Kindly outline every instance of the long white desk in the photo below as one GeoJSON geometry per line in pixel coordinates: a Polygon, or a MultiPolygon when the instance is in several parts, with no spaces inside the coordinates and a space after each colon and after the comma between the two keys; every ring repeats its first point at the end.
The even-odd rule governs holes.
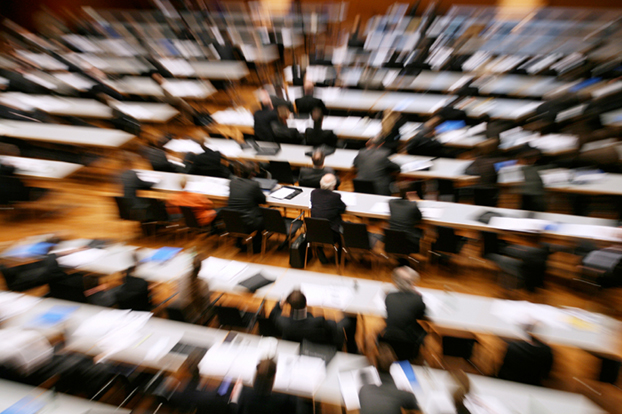
{"type": "MultiPolygon", "coordinates": [[[[168,92],[177,97],[192,99],[205,99],[218,92],[209,81],[171,79],[167,79],[165,85],[168,92]]],[[[118,90],[123,93],[133,95],[155,97],[160,97],[164,96],[163,88],[152,79],[148,77],[127,76],[118,80],[109,82],[118,90]]]]}
{"type": "MultiPolygon", "coordinates": [[[[529,217],[530,212],[522,210],[488,207],[457,203],[424,200],[417,203],[423,212],[423,223],[433,225],[453,227],[451,228],[504,233],[513,231],[485,224],[477,220],[484,212],[494,212],[510,218],[530,218],[547,221],[551,224],[538,234],[544,237],[557,238],[588,239],[612,242],[622,242],[620,232],[616,229],[617,224],[615,220],[551,213],[533,213],[533,217],[529,217]]],[[[388,202],[392,197],[351,192],[339,192],[347,207],[346,213],[361,217],[389,219],[389,209],[388,202]]],[[[224,200],[228,199],[228,179],[191,175],[187,175],[187,190],[204,194],[213,199],[224,200]]],[[[180,191],[180,174],[150,171],[138,171],[157,181],[152,189],[170,192],[180,191]]],[[[309,211],[311,188],[301,187],[303,192],[292,199],[276,199],[268,194],[266,202],[270,205],[309,211]]],[[[517,229],[518,233],[529,234],[517,229]]]]}
{"type": "Polygon", "coordinates": [[[64,162],[29,158],[8,156],[0,156],[0,160],[5,161],[12,165],[16,168],[15,173],[18,175],[29,178],[44,179],[62,179],[67,177],[82,167],[83,165],[64,162]]]}
{"type": "Polygon", "coordinates": [[[92,66],[97,68],[108,74],[121,74],[138,75],[143,74],[155,69],[152,65],[142,59],[134,57],[102,57],[91,54],[77,53],[70,53],[63,55],[66,59],[86,70],[92,66]]]}
{"type": "Polygon", "coordinates": [[[173,76],[180,77],[196,77],[204,79],[238,81],[246,76],[250,73],[245,63],[240,61],[209,61],[205,60],[199,61],[187,61],[184,59],[159,59],[159,61],[173,76]]]}
{"type": "Polygon", "coordinates": [[[134,138],[134,135],[119,130],[99,128],[39,123],[35,122],[13,121],[0,121],[0,134],[9,137],[35,141],[47,142],[61,144],[79,146],[87,146],[107,148],[118,148],[125,144],[134,138]]]}
{"type": "MultiPolygon", "coordinates": [[[[110,119],[114,117],[113,108],[96,100],[90,99],[47,96],[48,95],[30,95],[19,93],[5,93],[0,96],[0,100],[9,104],[13,103],[25,110],[39,109],[52,115],[82,117],[100,119],[110,119]]],[[[142,122],[166,123],[180,112],[168,104],[160,103],[128,102],[120,102],[114,105],[118,110],[131,116],[142,122]]]]}
{"type": "MultiPolygon", "coordinates": [[[[12,382],[4,380],[0,380],[0,412],[12,412],[9,408],[23,399],[29,397],[34,399],[33,405],[39,403],[44,404],[41,411],[50,414],[87,414],[91,413],[104,414],[130,414],[131,410],[127,409],[118,409],[114,406],[96,402],[64,394],[56,393],[52,391],[12,382]]],[[[23,412],[29,412],[26,408],[23,412]]]]}
{"type": "Polygon", "coordinates": [[[523,100],[515,99],[491,98],[473,97],[460,102],[456,107],[465,111],[470,116],[477,117],[486,114],[493,118],[497,118],[513,120],[520,119],[534,112],[538,106],[544,101],[523,100]]]}

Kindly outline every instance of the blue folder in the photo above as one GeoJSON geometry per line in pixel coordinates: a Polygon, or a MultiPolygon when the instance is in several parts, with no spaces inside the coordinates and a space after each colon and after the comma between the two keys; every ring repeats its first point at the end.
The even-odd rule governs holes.
{"type": "Polygon", "coordinates": [[[11,406],[1,412],[0,414],[34,414],[40,411],[45,405],[43,400],[38,400],[31,396],[26,396],[11,406]]]}
{"type": "Polygon", "coordinates": [[[54,306],[46,312],[35,317],[29,324],[30,326],[41,327],[50,327],[67,320],[70,315],[80,307],[78,306],[54,306]]]}
{"type": "Polygon", "coordinates": [[[446,121],[439,125],[435,128],[435,132],[438,134],[464,128],[466,125],[465,121],[461,120],[457,120],[459,121],[446,121]]]}
{"type": "Polygon", "coordinates": [[[153,255],[143,260],[145,262],[151,261],[156,262],[165,262],[171,259],[180,252],[183,248],[166,247],[162,247],[156,251],[153,255]]]}
{"type": "Polygon", "coordinates": [[[406,361],[399,361],[397,362],[405,373],[406,377],[413,387],[419,387],[420,389],[420,384],[419,384],[414,372],[412,366],[409,361],[405,360],[406,361]]]}
{"type": "Polygon", "coordinates": [[[41,242],[34,244],[19,246],[5,253],[5,256],[10,257],[26,258],[44,255],[47,254],[48,250],[54,245],[51,243],[41,242]]]}

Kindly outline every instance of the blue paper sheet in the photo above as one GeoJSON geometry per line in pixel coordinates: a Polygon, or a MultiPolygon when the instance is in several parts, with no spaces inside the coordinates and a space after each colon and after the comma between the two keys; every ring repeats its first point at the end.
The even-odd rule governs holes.
{"type": "Polygon", "coordinates": [[[54,306],[46,312],[35,317],[29,324],[30,326],[43,327],[50,327],[67,320],[70,315],[80,307],[78,306],[54,306]]]}
{"type": "Polygon", "coordinates": [[[182,250],[182,248],[166,247],[162,247],[156,251],[153,255],[143,260],[144,261],[164,262],[170,260],[182,250]]]}

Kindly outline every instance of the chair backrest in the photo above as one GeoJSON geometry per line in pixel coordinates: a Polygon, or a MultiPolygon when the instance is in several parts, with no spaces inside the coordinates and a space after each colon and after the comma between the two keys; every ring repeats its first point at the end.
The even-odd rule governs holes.
{"type": "Polygon", "coordinates": [[[359,223],[343,222],[343,236],[344,246],[349,248],[370,250],[371,248],[369,240],[369,234],[367,230],[367,225],[363,223],[359,223]]]}
{"type": "Polygon", "coordinates": [[[499,188],[474,188],[474,205],[494,207],[497,205],[497,200],[499,192],[499,188]]]}
{"type": "Polygon", "coordinates": [[[438,186],[437,188],[438,192],[439,200],[443,201],[458,202],[458,198],[455,190],[453,181],[446,179],[440,179],[436,181],[438,186]]]}
{"type": "Polygon", "coordinates": [[[474,338],[467,338],[448,336],[442,336],[443,355],[448,356],[457,357],[466,359],[470,359],[472,355],[474,346],[478,341],[474,338]]]}
{"type": "Polygon", "coordinates": [[[387,330],[378,334],[377,341],[390,345],[399,360],[410,360],[418,356],[421,343],[419,340],[401,332],[391,330],[387,330]]]}
{"type": "Polygon", "coordinates": [[[373,194],[377,194],[374,182],[369,180],[353,179],[354,191],[360,193],[373,194]]]}
{"type": "Polygon", "coordinates": [[[456,236],[453,228],[437,226],[437,239],[435,243],[433,243],[433,250],[436,251],[450,253],[458,253],[463,245],[462,237],[456,236]]]}
{"type": "Polygon", "coordinates": [[[216,306],[216,312],[220,325],[223,326],[237,327],[246,328],[247,323],[241,315],[240,310],[234,307],[220,306],[216,306]]]}
{"type": "Polygon", "coordinates": [[[114,199],[118,209],[119,217],[123,220],[132,220],[130,212],[130,206],[128,200],[124,197],[114,197],[114,199]]]}
{"type": "Polygon", "coordinates": [[[334,236],[333,231],[330,226],[330,223],[328,219],[319,218],[315,218],[305,217],[305,222],[307,242],[312,243],[334,244],[334,236]]]}
{"type": "Polygon", "coordinates": [[[482,257],[485,258],[491,254],[495,254],[499,253],[499,242],[497,233],[489,232],[482,232],[483,242],[483,248],[482,257]]]}
{"type": "Polygon", "coordinates": [[[244,223],[243,217],[243,213],[239,211],[224,208],[220,211],[220,215],[224,223],[226,231],[229,233],[245,234],[249,234],[247,229],[244,223]]]}
{"type": "Polygon", "coordinates": [[[265,230],[281,234],[287,235],[288,231],[284,220],[279,210],[275,209],[267,208],[261,208],[263,216],[263,221],[265,230]]]}
{"type": "Polygon", "coordinates": [[[148,216],[155,221],[165,222],[169,220],[168,212],[167,212],[165,204],[160,200],[151,198],[149,199],[148,216]]]}
{"type": "Polygon", "coordinates": [[[409,248],[410,244],[408,241],[408,237],[406,231],[394,230],[386,228],[384,230],[385,238],[384,245],[385,243],[384,249],[387,254],[409,255],[411,252],[409,248]]]}
{"type": "Polygon", "coordinates": [[[280,183],[291,184],[295,184],[295,179],[289,162],[283,161],[270,161],[269,166],[269,171],[273,179],[275,179],[280,183]]]}
{"type": "Polygon", "coordinates": [[[194,212],[191,207],[184,206],[180,206],[180,209],[184,218],[185,225],[190,228],[201,228],[201,226],[198,222],[194,213],[194,212]]]}

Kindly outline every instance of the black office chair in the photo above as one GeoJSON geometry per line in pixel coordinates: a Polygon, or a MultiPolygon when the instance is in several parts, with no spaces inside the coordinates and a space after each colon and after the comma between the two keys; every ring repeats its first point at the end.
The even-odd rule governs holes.
{"type": "Polygon", "coordinates": [[[335,264],[339,270],[339,244],[335,239],[335,234],[331,228],[330,223],[328,219],[306,217],[304,220],[306,229],[307,245],[305,252],[305,259],[304,264],[306,269],[308,253],[309,247],[320,247],[329,246],[333,247],[335,256],[335,264]]]}
{"type": "Polygon", "coordinates": [[[40,260],[33,261],[22,265],[8,267],[0,263],[0,270],[5,281],[6,285],[9,290],[21,292],[36,288],[52,282],[56,280],[61,280],[65,277],[65,273],[61,270],[56,261],[55,256],[51,255],[44,257],[40,260]]]}
{"type": "Polygon", "coordinates": [[[377,193],[374,182],[369,180],[353,179],[354,192],[369,194],[377,194],[377,193]]]}
{"type": "Polygon", "coordinates": [[[454,186],[453,180],[442,179],[438,179],[437,182],[438,200],[440,201],[455,202],[459,201],[458,191],[454,186]]]}
{"type": "Polygon", "coordinates": [[[432,245],[429,253],[435,257],[441,262],[449,260],[451,256],[459,254],[467,239],[461,236],[457,236],[453,228],[437,226],[437,239],[432,245]]]}
{"type": "Polygon", "coordinates": [[[269,171],[273,179],[277,180],[279,183],[288,184],[294,184],[296,181],[289,162],[285,161],[269,161],[269,171]]]}
{"type": "MultiPolygon", "coordinates": [[[[343,222],[342,245],[342,260],[341,262],[342,270],[345,266],[345,255],[357,251],[364,253],[369,253],[373,258],[378,259],[377,255],[373,250],[376,244],[382,237],[382,235],[368,232],[366,224],[361,223],[343,222]]],[[[373,262],[375,261],[372,258],[372,272],[374,269],[373,262]]]]}
{"type": "Polygon", "coordinates": [[[390,345],[394,351],[398,360],[406,360],[410,361],[418,357],[421,345],[422,345],[427,334],[428,333],[424,331],[417,339],[397,329],[389,328],[382,331],[377,337],[377,341],[386,343],[390,345]]]}
{"type": "Polygon", "coordinates": [[[145,210],[145,221],[142,221],[143,228],[151,229],[151,232],[144,232],[147,234],[151,233],[155,238],[159,230],[164,230],[167,234],[173,231],[177,231],[180,227],[179,223],[176,223],[170,218],[163,201],[156,199],[148,199],[148,206],[145,210]]]}
{"type": "Polygon", "coordinates": [[[192,208],[185,206],[179,206],[180,210],[184,218],[185,228],[181,228],[178,230],[187,230],[196,234],[202,235],[210,233],[212,229],[211,225],[205,226],[201,226],[198,221],[196,217],[192,208]]]}
{"type": "Polygon", "coordinates": [[[294,219],[283,217],[282,216],[279,210],[270,208],[261,208],[264,221],[264,229],[262,232],[262,254],[265,254],[267,241],[273,234],[280,234],[285,236],[285,241],[282,243],[289,242],[290,247],[295,235],[302,226],[301,218],[303,213],[294,219]]]}
{"type": "Polygon", "coordinates": [[[474,187],[473,190],[474,203],[475,205],[492,207],[496,207],[498,199],[499,193],[499,189],[492,187],[487,188],[485,187],[474,187]]]}
{"type": "Polygon", "coordinates": [[[411,256],[411,255],[419,252],[419,244],[413,245],[409,240],[407,232],[385,228],[384,231],[384,249],[387,259],[390,257],[394,257],[408,260],[409,262],[418,263],[420,262],[411,256]]]}
{"type": "Polygon", "coordinates": [[[253,252],[253,239],[257,233],[257,230],[249,232],[244,222],[242,212],[225,208],[221,210],[220,215],[223,221],[225,229],[224,233],[220,234],[220,238],[227,236],[229,236],[242,239],[245,244],[246,244],[248,257],[250,258],[253,252]]]}
{"type": "Polygon", "coordinates": [[[435,327],[431,327],[432,331],[431,332],[440,340],[442,348],[442,356],[449,357],[460,358],[464,360],[476,370],[480,375],[484,375],[478,366],[472,360],[476,344],[479,344],[478,338],[474,333],[455,330],[435,327]]]}

